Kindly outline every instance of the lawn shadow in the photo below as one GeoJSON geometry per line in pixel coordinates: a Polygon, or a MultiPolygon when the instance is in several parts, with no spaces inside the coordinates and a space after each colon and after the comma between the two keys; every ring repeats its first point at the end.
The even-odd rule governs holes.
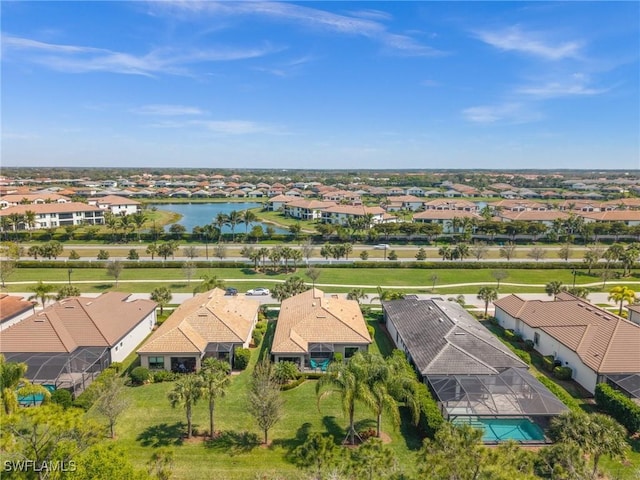
{"type": "Polygon", "coordinates": [[[244,275],[255,275],[258,273],[252,268],[242,268],[241,271],[244,275]]]}
{"type": "Polygon", "coordinates": [[[281,447],[286,450],[285,459],[291,463],[295,464],[297,459],[295,453],[295,449],[306,441],[311,429],[311,423],[305,421],[296,431],[294,438],[272,440],[271,447],[281,447]]]}
{"type": "Polygon", "coordinates": [[[115,285],[109,284],[97,284],[99,285],[94,285],[94,288],[98,290],[107,290],[113,287],[115,285]]]}
{"type": "Polygon", "coordinates": [[[324,426],[329,434],[339,441],[340,441],[344,438],[346,434],[346,430],[339,426],[337,422],[335,416],[324,416],[322,420],[324,426]]]}
{"type": "Polygon", "coordinates": [[[259,358],[264,358],[264,356],[268,354],[271,350],[272,343],[275,332],[276,322],[272,320],[268,320],[267,324],[267,328],[266,330],[260,346],[260,351],[259,358]]]}
{"type": "Polygon", "coordinates": [[[170,425],[166,423],[151,426],[147,428],[137,436],[136,440],[141,443],[142,446],[150,446],[154,448],[169,446],[178,446],[183,444],[183,435],[186,428],[186,424],[182,422],[177,422],[170,425]]]}
{"type": "Polygon", "coordinates": [[[401,421],[400,426],[400,433],[405,442],[406,447],[410,450],[419,450],[422,445],[423,439],[417,426],[413,421],[410,409],[404,405],[399,408],[401,421]]]}
{"type": "MultiPolygon", "coordinates": [[[[170,288],[173,289],[178,289],[183,288],[188,286],[187,284],[183,283],[173,283],[175,284],[170,284],[170,288]]],[[[194,288],[195,286],[195,281],[194,283],[194,288]]]]}
{"type": "Polygon", "coordinates": [[[251,451],[255,448],[261,445],[261,441],[257,434],[249,432],[222,431],[217,433],[216,438],[205,441],[205,447],[212,450],[217,450],[225,452],[232,456],[243,453],[247,453],[251,451]]]}

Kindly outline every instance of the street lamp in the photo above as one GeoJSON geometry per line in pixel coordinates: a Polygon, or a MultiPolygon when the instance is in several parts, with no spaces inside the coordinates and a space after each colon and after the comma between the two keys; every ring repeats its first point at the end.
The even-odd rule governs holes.
{"type": "Polygon", "coordinates": [[[68,276],[68,284],[71,285],[71,275],[73,271],[73,269],[72,268],[68,268],[68,272],[67,270],[68,276]]]}

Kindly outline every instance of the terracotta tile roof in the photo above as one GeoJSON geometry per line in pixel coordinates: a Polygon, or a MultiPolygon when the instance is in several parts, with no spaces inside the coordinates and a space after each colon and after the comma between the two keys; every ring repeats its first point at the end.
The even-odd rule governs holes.
{"type": "Polygon", "coordinates": [[[268,202],[270,203],[275,202],[283,202],[285,203],[294,201],[299,200],[299,198],[294,196],[290,196],[282,194],[269,198],[268,202]]]}
{"type": "Polygon", "coordinates": [[[257,317],[259,301],[235,296],[225,296],[223,290],[217,288],[207,292],[201,293],[183,302],[159,328],[152,335],[138,351],[138,353],[174,353],[203,352],[208,343],[243,343],[248,339],[254,325],[254,321],[257,317]]]}
{"type": "Polygon", "coordinates": [[[31,202],[38,201],[36,200],[44,201],[48,200],[53,202],[57,202],[59,200],[70,201],[69,197],[58,194],[52,193],[43,193],[39,194],[33,193],[26,193],[24,194],[11,194],[5,195],[0,198],[0,201],[5,201],[9,203],[14,203],[18,204],[25,199],[31,202]]]}
{"type": "Polygon", "coordinates": [[[3,331],[0,352],[72,352],[78,347],[111,347],[152,312],[156,307],[156,303],[149,300],[126,301],[131,294],[116,292],[107,292],[96,298],[72,297],[58,302],[12,326],[3,331]]]}
{"type": "Polygon", "coordinates": [[[557,296],[557,301],[523,300],[515,295],[508,296],[494,302],[495,306],[513,317],[521,320],[531,327],[541,329],[578,354],[585,365],[599,373],[640,373],[640,326],[569,294],[557,296]]]}
{"type": "Polygon", "coordinates": [[[371,343],[371,339],[359,306],[358,302],[335,297],[325,297],[323,292],[318,289],[312,289],[283,301],[277,323],[271,350],[274,354],[293,353],[307,353],[309,343],[349,344],[358,345],[371,343]]]}
{"type": "Polygon", "coordinates": [[[33,302],[24,300],[23,297],[13,296],[6,294],[2,294],[0,297],[0,323],[8,320],[25,312],[32,310],[34,305],[33,302]]]}
{"type": "Polygon", "coordinates": [[[413,215],[413,219],[417,219],[419,220],[423,219],[428,220],[444,220],[456,218],[471,218],[482,219],[482,217],[476,213],[472,212],[465,211],[459,210],[427,210],[413,215]]]}
{"type": "Polygon", "coordinates": [[[380,207],[354,206],[352,205],[334,205],[336,206],[329,207],[324,210],[325,212],[341,214],[354,215],[367,215],[365,214],[381,215],[385,213],[384,209],[380,207]]]}
{"type": "Polygon", "coordinates": [[[444,206],[448,206],[450,210],[477,209],[477,205],[473,202],[466,200],[461,199],[437,198],[424,203],[425,209],[435,209],[444,206]]]}
{"type": "Polygon", "coordinates": [[[24,214],[28,211],[32,211],[37,214],[75,212],[103,212],[100,208],[79,202],[70,202],[66,203],[35,204],[11,206],[5,209],[0,210],[0,216],[9,215],[12,213],[24,214]]]}
{"type": "Polygon", "coordinates": [[[576,211],[575,213],[585,218],[602,221],[640,221],[640,210],[612,210],[614,211],[594,212],[588,212],[576,211]]]}
{"type": "Polygon", "coordinates": [[[571,216],[565,212],[555,210],[529,210],[527,211],[501,211],[496,215],[500,218],[505,218],[514,221],[551,221],[557,219],[566,219],[571,216]]]}
{"type": "Polygon", "coordinates": [[[315,209],[324,209],[336,205],[336,203],[332,201],[324,201],[309,199],[309,200],[306,199],[302,200],[295,200],[287,203],[287,208],[292,208],[315,209]]]}

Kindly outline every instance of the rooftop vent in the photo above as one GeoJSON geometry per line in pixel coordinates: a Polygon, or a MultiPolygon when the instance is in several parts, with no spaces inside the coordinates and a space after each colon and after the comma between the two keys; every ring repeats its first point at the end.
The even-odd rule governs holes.
{"type": "Polygon", "coordinates": [[[455,332],[454,335],[465,335],[465,332],[455,332]]]}
{"type": "Polygon", "coordinates": [[[39,322],[41,323],[45,321],[45,319],[44,315],[37,315],[34,320],[35,322],[39,322]]]}
{"type": "Polygon", "coordinates": [[[64,308],[67,309],[72,309],[75,307],[72,305],[65,305],[64,308]]]}

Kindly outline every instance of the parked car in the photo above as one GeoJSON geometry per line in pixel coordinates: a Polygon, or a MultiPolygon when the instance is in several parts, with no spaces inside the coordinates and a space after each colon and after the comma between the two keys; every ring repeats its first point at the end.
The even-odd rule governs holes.
{"type": "Polygon", "coordinates": [[[226,288],[225,293],[226,296],[234,296],[238,295],[238,291],[236,288],[230,287],[228,288],[226,288]]]}
{"type": "Polygon", "coordinates": [[[380,244],[376,245],[372,248],[379,250],[389,249],[390,247],[390,245],[388,244],[380,244]]]}
{"type": "Polygon", "coordinates": [[[251,289],[246,292],[246,295],[262,295],[266,296],[270,295],[270,289],[260,287],[258,288],[251,289]]]}

